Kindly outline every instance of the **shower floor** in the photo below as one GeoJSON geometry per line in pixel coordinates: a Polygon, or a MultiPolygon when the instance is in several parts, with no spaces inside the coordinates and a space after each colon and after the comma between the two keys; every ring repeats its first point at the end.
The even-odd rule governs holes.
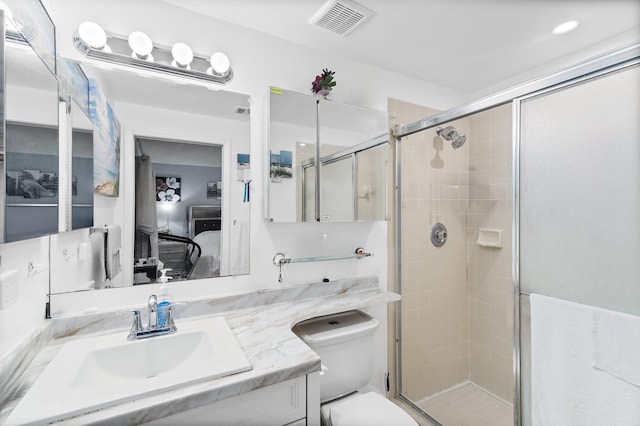
{"type": "Polygon", "coordinates": [[[426,412],[445,426],[513,426],[513,409],[512,405],[494,396],[472,383],[469,383],[451,390],[419,401],[417,405],[426,412]]]}

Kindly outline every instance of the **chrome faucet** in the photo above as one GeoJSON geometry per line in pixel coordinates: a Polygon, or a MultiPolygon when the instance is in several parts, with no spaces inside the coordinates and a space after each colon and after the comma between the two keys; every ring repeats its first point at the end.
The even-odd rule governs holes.
{"type": "Polygon", "coordinates": [[[157,317],[158,319],[157,306],[157,299],[156,295],[150,295],[148,299],[148,305],[149,315],[148,328],[149,330],[156,329],[158,326],[157,317]]]}
{"type": "Polygon", "coordinates": [[[173,333],[177,331],[177,328],[173,320],[173,309],[176,305],[184,303],[174,303],[168,306],[166,314],[165,323],[160,325],[158,323],[158,316],[157,295],[149,295],[148,304],[149,315],[147,329],[142,324],[140,310],[124,311],[133,313],[133,322],[129,333],[127,337],[128,340],[134,340],[173,333]]]}

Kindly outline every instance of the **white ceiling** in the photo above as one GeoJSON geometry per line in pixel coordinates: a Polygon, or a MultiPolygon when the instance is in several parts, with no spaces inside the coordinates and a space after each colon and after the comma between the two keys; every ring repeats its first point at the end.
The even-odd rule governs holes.
{"type": "Polygon", "coordinates": [[[540,75],[540,71],[556,70],[618,46],[640,41],[640,0],[359,0],[359,3],[375,12],[373,18],[346,36],[341,37],[309,24],[308,20],[324,4],[326,0],[162,0],[167,3],[302,45],[417,78],[470,95],[501,86],[506,87],[540,75]],[[550,33],[556,25],[568,20],[579,20],[581,25],[571,33],[555,36],[550,33]]]}

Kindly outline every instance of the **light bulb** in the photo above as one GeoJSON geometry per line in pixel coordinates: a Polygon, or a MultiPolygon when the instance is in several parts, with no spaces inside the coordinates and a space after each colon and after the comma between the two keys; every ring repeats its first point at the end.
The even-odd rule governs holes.
{"type": "Polygon", "coordinates": [[[182,68],[188,68],[194,57],[192,49],[188,45],[184,43],[179,42],[174,44],[171,51],[174,59],[172,65],[182,68]]]}
{"type": "Polygon", "coordinates": [[[88,45],[92,48],[97,49],[103,49],[106,45],[107,37],[105,32],[98,24],[89,21],[85,21],[79,25],[78,32],[81,39],[88,45]]]}
{"type": "Polygon", "coordinates": [[[573,30],[578,27],[579,23],[580,22],[573,20],[575,21],[568,21],[561,24],[555,27],[552,32],[556,35],[563,34],[573,30]]]}
{"type": "Polygon", "coordinates": [[[211,56],[210,61],[211,67],[206,71],[210,74],[221,76],[225,76],[229,73],[230,67],[230,62],[228,58],[225,54],[220,52],[216,52],[211,56]]]}
{"type": "Polygon", "coordinates": [[[151,52],[153,49],[153,44],[150,38],[145,33],[138,31],[134,31],[129,35],[128,40],[129,45],[133,52],[133,57],[137,57],[139,59],[145,59],[149,61],[153,61],[153,57],[151,56],[151,52]]]}

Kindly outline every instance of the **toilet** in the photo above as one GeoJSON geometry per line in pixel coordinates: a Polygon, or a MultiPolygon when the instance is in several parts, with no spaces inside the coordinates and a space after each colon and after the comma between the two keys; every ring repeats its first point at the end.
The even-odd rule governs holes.
{"type": "Polygon", "coordinates": [[[380,322],[363,312],[355,310],[311,319],[297,324],[292,330],[315,352],[320,356],[322,363],[320,382],[321,424],[325,426],[339,426],[372,425],[417,426],[416,422],[402,409],[374,390],[367,391],[366,387],[371,378],[372,367],[373,335],[380,322]]]}

